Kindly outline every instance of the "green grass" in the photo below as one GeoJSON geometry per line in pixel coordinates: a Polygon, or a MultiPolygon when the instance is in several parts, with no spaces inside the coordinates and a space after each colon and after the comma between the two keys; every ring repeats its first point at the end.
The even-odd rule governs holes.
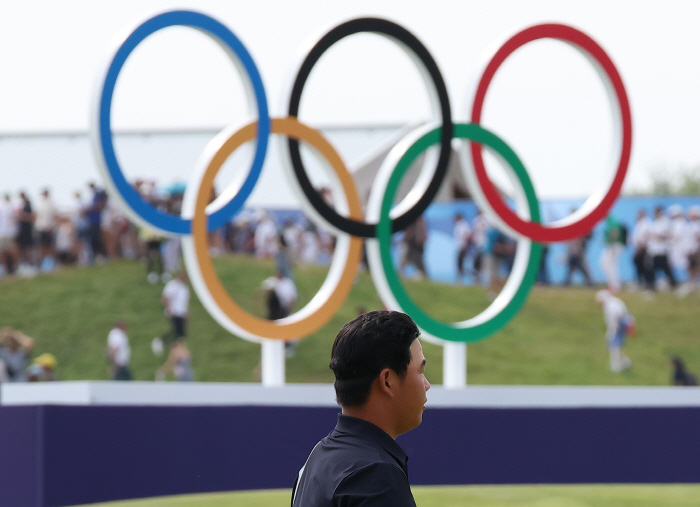
{"type": "MultiPolygon", "coordinates": [[[[697,345],[697,307],[700,297],[697,293],[679,301],[673,294],[660,294],[651,302],[638,293],[627,293],[622,296],[637,319],[639,335],[628,342],[627,352],[634,362],[633,369],[619,376],[608,372],[601,310],[594,299],[593,289],[536,287],[519,315],[507,327],[489,339],[468,346],[468,383],[473,384],[588,385],[668,385],[670,374],[668,356],[674,352],[684,357],[691,371],[700,371],[700,349],[697,345]]],[[[141,263],[120,261],[92,268],[69,268],[30,280],[0,279],[0,326],[10,325],[37,339],[35,353],[50,352],[58,357],[58,373],[64,380],[97,380],[110,378],[103,353],[107,334],[116,319],[126,319],[132,350],[132,369],[137,380],[150,380],[164,359],[155,357],[150,350],[150,340],[170,327],[158,302],[162,284],[148,285],[141,263]]],[[[193,293],[188,331],[198,381],[255,381],[253,372],[259,362],[260,346],[229,335],[208,315],[193,293]]],[[[347,302],[323,329],[302,341],[295,356],[287,361],[287,382],[332,382],[332,375],[327,366],[332,340],[341,326],[356,315],[357,306],[378,310],[382,306],[368,272],[360,274],[347,302]]],[[[406,283],[409,292],[426,312],[443,320],[463,320],[476,314],[487,305],[483,289],[414,281],[406,283]]],[[[274,272],[274,264],[242,256],[229,256],[216,259],[217,270],[233,298],[249,311],[262,316],[264,302],[255,292],[262,280],[274,272]]],[[[301,266],[295,271],[302,304],[310,301],[328,271],[321,267],[301,266]]],[[[428,362],[427,375],[432,383],[442,383],[442,347],[423,344],[428,362]]]]}
{"type": "MultiPolygon", "coordinates": [[[[413,492],[417,505],[421,507],[462,507],[466,505],[484,507],[594,507],[607,506],[622,507],[697,506],[700,495],[700,485],[596,485],[556,486],[545,485],[541,486],[469,486],[447,487],[414,487],[413,492]]],[[[247,507],[267,507],[289,505],[290,494],[289,490],[275,490],[232,493],[220,493],[156,498],[97,504],[93,507],[222,507],[226,506],[247,507]]]]}

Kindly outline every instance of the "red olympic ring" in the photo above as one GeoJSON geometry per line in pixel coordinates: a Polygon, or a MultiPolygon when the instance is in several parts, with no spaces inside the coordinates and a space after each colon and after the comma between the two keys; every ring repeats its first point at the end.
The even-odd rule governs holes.
{"type": "Polygon", "coordinates": [[[496,72],[505,59],[524,44],[538,39],[549,38],[560,40],[568,43],[585,53],[593,63],[598,65],[601,77],[607,77],[616,97],[622,129],[619,161],[614,179],[608,190],[599,202],[588,203],[595,197],[591,196],[583,208],[567,219],[553,224],[541,224],[521,219],[508,207],[487,175],[482,156],[482,146],[471,142],[471,157],[477,178],[487,202],[508,227],[518,234],[542,243],[560,242],[584,235],[594,227],[596,223],[605,217],[620,193],[630,160],[632,137],[632,127],[630,107],[622,80],[612,61],[602,48],[592,39],[575,28],[558,24],[541,24],[526,29],[511,37],[495,54],[486,67],[477,87],[472,108],[471,122],[479,124],[486,92],[496,72]]]}

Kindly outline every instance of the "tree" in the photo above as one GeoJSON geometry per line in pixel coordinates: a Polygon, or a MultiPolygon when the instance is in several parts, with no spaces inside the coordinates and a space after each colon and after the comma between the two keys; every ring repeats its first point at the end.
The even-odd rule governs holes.
{"type": "Polygon", "coordinates": [[[682,168],[678,171],[672,172],[663,167],[658,167],[652,171],[651,178],[652,181],[649,189],[635,189],[630,193],[640,195],[700,195],[700,165],[694,167],[682,168]]]}

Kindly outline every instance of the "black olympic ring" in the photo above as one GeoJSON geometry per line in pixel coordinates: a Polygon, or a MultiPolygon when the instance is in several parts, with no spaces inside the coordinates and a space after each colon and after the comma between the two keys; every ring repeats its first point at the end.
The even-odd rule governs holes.
{"type": "MultiPolygon", "coordinates": [[[[442,123],[440,141],[440,151],[434,174],[422,197],[408,210],[393,221],[392,232],[403,230],[419,218],[433,200],[446,176],[451,152],[451,142],[453,135],[453,125],[448,94],[444,81],[436,63],[424,45],[408,30],[388,20],[375,18],[359,18],[342,23],[331,30],[314,45],[303,62],[296,77],[290,96],[288,115],[297,118],[303,88],[313,67],[326,50],[343,38],[357,33],[364,32],[383,34],[406,46],[419,59],[430,76],[439,100],[442,123]]],[[[353,236],[371,238],[376,238],[376,225],[350,219],[342,216],[326,203],[313,186],[309,179],[301,157],[298,140],[288,139],[290,160],[301,189],[317,212],[328,222],[338,229],[353,236]]]]}

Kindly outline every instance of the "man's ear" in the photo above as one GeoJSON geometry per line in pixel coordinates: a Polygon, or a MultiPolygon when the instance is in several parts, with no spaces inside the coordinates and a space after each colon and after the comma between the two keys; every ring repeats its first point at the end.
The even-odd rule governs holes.
{"type": "Polygon", "coordinates": [[[393,373],[391,369],[385,368],[379,373],[377,381],[379,390],[385,394],[393,398],[394,394],[393,389],[396,381],[396,377],[393,373]]]}

